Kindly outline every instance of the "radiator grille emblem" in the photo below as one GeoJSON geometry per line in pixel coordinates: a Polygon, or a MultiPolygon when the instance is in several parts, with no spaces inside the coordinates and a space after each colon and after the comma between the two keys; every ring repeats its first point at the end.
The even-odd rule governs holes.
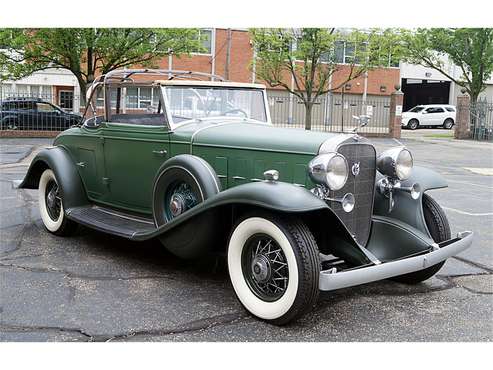
{"type": "Polygon", "coordinates": [[[355,162],[352,167],[351,172],[352,170],[352,173],[355,177],[359,175],[360,171],[360,162],[355,162]]]}

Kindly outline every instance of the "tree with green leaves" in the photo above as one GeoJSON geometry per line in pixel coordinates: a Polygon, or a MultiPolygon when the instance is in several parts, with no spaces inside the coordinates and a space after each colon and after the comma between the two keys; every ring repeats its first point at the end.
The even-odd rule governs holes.
{"type": "Polygon", "coordinates": [[[403,58],[410,63],[418,64],[435,69],[466,90],[473,102],[477,101],[480,93],[486,88],[486,82],[493,73],[493,28],[432,28],[431,29],[403,30],[403,49],[406,53],[403,58]],[[447,59],[459,67],[461,74],[457,76],[447,68],[447,59]]]}
{"type": "Polygon", "coordinates": [[[381,66],[388,66],[391,58],[397,58],[400,51],[399,39],[392,30],[379,30],[373,29],[364,31],[317,28],[284,29],[261,28],[250,30],[255,50],[255,69],[257,77],[272,87],[281,87],[301,100],[305,107],[305,129],[311,129],[311,118],[312,108],[317,98],[331,91],[339,90],[350,81],[363,75],[369,70],[381,66]],[[341,60],[341,47],[351,51],[350,56],[341,60]],[[332,77],[337,73],[337,82],[332,81],[332,77]]]}
{"type": "Polygon", "coordinates": [[[193,29],[109,28],[48,28],[44,29],[0,29],[0,79],[18,79],[29,75],[34,72],[51,68],[59,68],[71,71],[77,79],[81,92],[81,100],[85,103],[86,90],[98,75],[107,73],[116,69],[134,65],[149,66],[159,58],[173,53],[174,55],[199,50],[201,46],[197,30],[193,29]]]}

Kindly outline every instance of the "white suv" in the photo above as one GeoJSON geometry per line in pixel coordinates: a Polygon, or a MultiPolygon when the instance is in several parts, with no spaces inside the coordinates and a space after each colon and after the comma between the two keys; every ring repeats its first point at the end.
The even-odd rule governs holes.
{"type": "Polygon", "coordinates": [[[402,114],[402,127],[408,128],[413,130],[419,127],[430,126],[440,126],[446,129],[451,129],[455,123],[456,115],[456,106],[439,104],[435,104],[433,105],[419,105],[402,114]]]}

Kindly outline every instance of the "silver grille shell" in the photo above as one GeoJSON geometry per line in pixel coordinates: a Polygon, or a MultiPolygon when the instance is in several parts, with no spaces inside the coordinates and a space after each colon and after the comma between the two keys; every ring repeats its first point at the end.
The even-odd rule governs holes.
{"type": "Polygon", "coordinates": [[[339,190],[329,192],[330,198],[341,198],[347,193],[352,193],[355,198],[355,208],[350,212],[345,212],[342,208],[341,203],[334,201],[327,201],[331,208],[341,220],[359,245],[364,246],[367,244],[370,235],[371,227],[371,220],[373,209],[376,169],[376,153],[375,148],[371,144],[364,142],[346,142],[337,147],[337,152],[343,155],[346,159],[348,163],[349,172],[347,181],[343,188],[339,190]],[[357,163],[359,163],[359,173],[353,175],[352,168],[357,163]]]}

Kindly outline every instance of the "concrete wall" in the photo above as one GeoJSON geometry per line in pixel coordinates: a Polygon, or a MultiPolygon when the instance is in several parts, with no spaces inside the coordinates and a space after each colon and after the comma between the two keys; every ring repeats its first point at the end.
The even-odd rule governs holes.
{"type": "MultiPolygon", "coordinates": [[[[13,87],[13,91],[15,91],[15,85],[38,85],[61,86],[69,86],[73,88],[76,95],[80,94],[77,80],[74,75],[70,72],[66,70],[53,68],[42,71],[36,72],[29,76],[15,81],[7,80],[2,82],[5,84],[11,84],[13,87]]],[[[52,92],[54,95],[55,91],[52,92]]]]}

